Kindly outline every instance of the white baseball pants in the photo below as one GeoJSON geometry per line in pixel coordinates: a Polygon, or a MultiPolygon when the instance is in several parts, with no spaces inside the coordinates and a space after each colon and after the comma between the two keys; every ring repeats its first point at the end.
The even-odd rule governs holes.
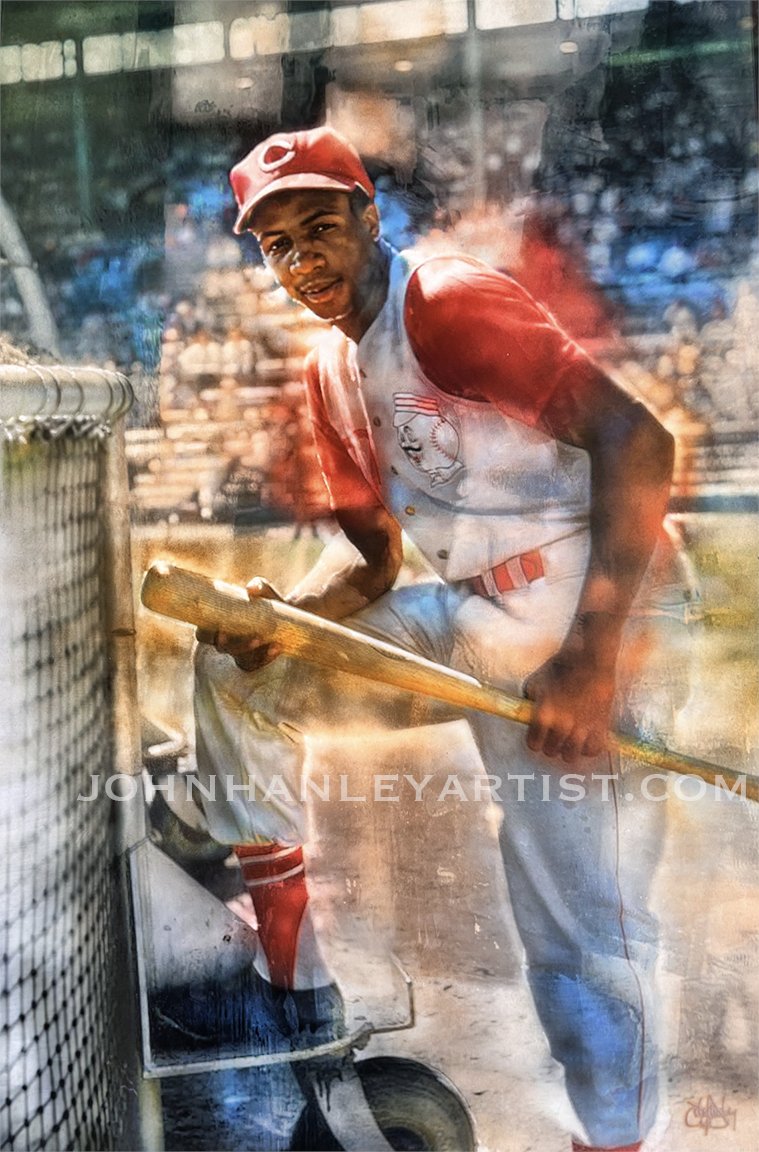
{"type": "MultiPolygon", "coordinates": [[[[468,713],[485,772],[500,781],[497,791],[502,807],[501,849],[516,922],[525,948],[530,987],[554,1057],[564,1066],[568,1093],[590,1144],[624,1145],[643,1138],[652,1125],[657,1107],[656,1017],[651,984],[658,928],[648,908],[648,895],[664,836],[665,805],[659,802],[662,784],[650,785],[645,771],[608,754],[582,763],[582,782],[564,764],[529,752],[522,727],[482,714],[468,713]]],[[[198,768],[202,782],[234,780],[239,789],[217,788],[215,801],[204,804],[212,836],[231,844],[264,838],[299,843],[307,833],[300,785],[307,732],[331,726],[341,732],[371,724],[398,728],[420,720],[411,698],[340,673],[329,674],[282,656],[257,673],[243,673],[229,658],[202,644],[197,653],[196,715],[198,768]],[[274,777],[288,780],[290,796],[269,787],[274,777]]],[[[518,694],[527,676],[558,649],[572,620],[587,564],[588,539],[582,532],[545,550],[545,578],[487,601],[464,588],[431,583],[393,590],[346,623],[518,694]]],[[[653,739],[670,740],[676,712],[687,699],[689,589],[678,584],[658,588],[644,612],[629,619],[618,674],[617,728],[653,739]]]]}

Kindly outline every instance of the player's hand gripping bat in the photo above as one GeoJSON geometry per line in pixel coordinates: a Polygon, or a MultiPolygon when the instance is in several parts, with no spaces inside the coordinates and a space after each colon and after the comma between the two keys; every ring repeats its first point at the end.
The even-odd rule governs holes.
{"type": "MultiPolygon", "coordinates": [[[[513,697],[502,690],[390,644],[279,601],[260,598],[249,599],[246,590],[161,561],[147,570],[142,587],[142,602],[149,609],[210,632],[223,631],[231,635],[254,635],[274,644],[285,653],[329,669],[336,669],[405,690],[420,693],[451,705],[490,713],[526,725],[531,721],[533,702],[513,697]]],[[[759,779],[628,736],[612,733],[609,744],[623,755],[659,769],[698,777],[710,784],[723,787],[755,801],[759,800],[759,779]]]]}

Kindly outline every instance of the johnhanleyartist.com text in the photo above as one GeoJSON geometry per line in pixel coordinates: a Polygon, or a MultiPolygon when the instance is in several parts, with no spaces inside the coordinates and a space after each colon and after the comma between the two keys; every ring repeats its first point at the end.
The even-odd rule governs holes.
{"type": "MultiPolygon", "coordinates": [[[[345,772],[338,775],[308,775],[297,785],[275,773],[264,783],[241,783],[233,775],[210,778],[204,783],[191,773],[178,773],[150,786],[153,790],[162,792],[167,799],[201,799],[205,804],[222,798],[229,802],[239,798],[252,803],[297,803],[309,800],[354,803],[400,802],[401,798],[418,802],[514,802],[559,800],[568,803],[578,802],[590,796],[609,802],[643,800],[660,803],[671,794],[683,801],[699,800],[710,795],[719,800],[724,796],[746,798],[746,776],[727,781],[719,775],[711,785],[697,777],[653,771],[643,776],[612,774],[550,773],[493,775],[429,774],[418,776],[412,773],[374,774],[356,786],[345,772]]],[[[140,777],[122,773],[107,775],[90,775],[90,793],[79,793],[78,800],[85,802],[95,801],[103,794],[112,800],[124,802],[134,798],[142,787],[140,777]]]]}

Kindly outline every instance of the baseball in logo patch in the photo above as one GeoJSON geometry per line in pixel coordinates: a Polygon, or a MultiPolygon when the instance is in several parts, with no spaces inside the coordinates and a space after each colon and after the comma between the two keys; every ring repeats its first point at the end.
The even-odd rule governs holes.
{"type": "Polygon", "coordinates": [[[465,466],[459,457],[460,443],[459,433],[453,423],[443,414],[438,403],[434,398],[408,393],[395,393],[394,398],[394,422],[400,447],[415,468],[427,474],[433,487],[450,482],[465,466]]]}

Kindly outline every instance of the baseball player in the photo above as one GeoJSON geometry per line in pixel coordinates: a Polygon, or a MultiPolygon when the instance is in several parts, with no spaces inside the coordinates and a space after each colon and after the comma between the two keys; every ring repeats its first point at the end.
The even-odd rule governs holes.
{"type": "MultiPolygon", "coordinates": [[[[646,900],[663,834],[663,805],[646,801],[645,781],[606,748],[611,726],[665,740],[685,696],[685,641],[694,595],[663,526],[673,458],[672,439],[649,412],[621,391],[513,279],[463,255],[418,260],[384,243],[370,178],[352,145],[329,128],[273,135],[231,170],[239,213],[234,231],[254,233],[268,265],[290,296],[332,326],[305,367],[309,406],[319,457],[337,521],[355,550],[339,562],[328,553],[286,600],[304,609],[366,630],[535,701],[535,717],[528,731],[482,714],[468,717],[486,773],[500,782],[502,854],[535,1005],[580,1123],[573,1149],[638,1149],[652,1125],[657,1107],[656,1015],[650,990],[657,931],[646,900]],[[430,582],[394,590],[405,530],[436,574],[430,582]],[[559,796],[558,781],[570,769],[583,795],[559,796]]],[[[258,785],[255,804],[241,790],[206,806],[212,834],[237,848],[259,921],[262,952],[254,962],[263,982],[287,995],[300,1029],[339,1026],[339,997],[321,957],[309,915],[301,846],[305,831],[303,809],[290,795],[260,800],[275,772],[298,781],[309,720],[347,722],[356,699],[346,705],[340,673],[328,678],[256,641],[217,634],[198,646],[196,704],[199,771],[258,785]]],[[[403,724],[402,705],[376,693],[366,697],[376,720],[403,724]]],[[[278,595],[259,579],[250,594],[278,595]]]]}

